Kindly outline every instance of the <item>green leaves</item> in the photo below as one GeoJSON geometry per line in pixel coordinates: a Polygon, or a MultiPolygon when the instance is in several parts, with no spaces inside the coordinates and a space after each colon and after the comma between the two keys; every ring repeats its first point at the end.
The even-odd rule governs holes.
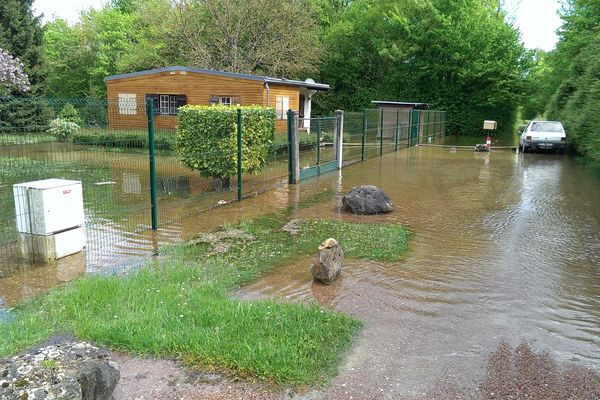
{"type": "MultiPolygon", "coordinates": [[[[236,174],[237,166],[237,108],[225,106],[193,106],[189,105],[181,108],[178,115],[178,123],[176,149],[183,164],[192,169],[198,170],[205,175],[221,179],[226,179],[236,174]]],[[[265,164],[270,150],[270,145],[274,138],[275,122],[275,113],[273,109],[259,106],[242,106],[242,142],[242,172],[251,174],[260,171],[265,164]]]]}
{"type": "Polygon", "coordinates": [[[371,106],[371,100],[381,99],[429,102],[434,108],[448,111],[448,125],[451,133],[479,134],[482,120],[495,119],[506,129],[512,129],[511,121],[520,99],[526,67],[527,54],[519,40],[518,31],[506,22],[497,1],[470,0],[460,1],[428,0],[377,1],[371,0],[353,1],[337,23],[332,25],[326,36],[330,54],[322,66],[320,79],[332,85],[336,91],[315,99],[324,110],[338,109],[355,110],[371,106]]]}

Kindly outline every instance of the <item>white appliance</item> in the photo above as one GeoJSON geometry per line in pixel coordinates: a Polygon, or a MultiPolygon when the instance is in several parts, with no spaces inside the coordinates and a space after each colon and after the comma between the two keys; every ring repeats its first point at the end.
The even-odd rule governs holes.
{"type": "Polygon", "coordinates": [[[13,188],[16,216],[16,226],[21,238],[21,249],[24,257],[39,260],[50,260],[60,258],[80,251],[85,247],[84,215],[82,186],[80,181],[57,179],[44,180],[15,184],[13,188]]]}

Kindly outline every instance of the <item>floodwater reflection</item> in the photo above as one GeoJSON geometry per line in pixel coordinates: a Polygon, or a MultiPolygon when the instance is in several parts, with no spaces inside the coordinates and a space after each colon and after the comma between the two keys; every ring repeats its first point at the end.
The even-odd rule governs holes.
{"type": "MultiPolygon", "coordinates": [[[[415,233],[409,254],[403,261],[388,263],[349,259],[338,287],[315,287],[310,280],[310,259],[284,266],[245,288],[244,297],[276,296],[307,302],[313,301],[359,317],[367,323],[365,334],[347,360],[344,371],[327,391],[333,398],[352,392],[356,397],[373,395],[366,388],[380,388],[379,398],[418,396],[440,380],[449,378],[468,387],[481,378],[486,358],[503,339],[515,345],[528,340],[536,348],[547,350],[559,361],[570,361],[599,370],[600,302],[600,209],[595,205],[600,197],[600,181],[593,171],[586,170],[569,158],[540,154],[516,154],[506,151],[479,154],[468,151],[450,152],[446,149],[416,148],[346,168],[343,172],[342,193],[356,185],[368,183],[380,186],[391,196],[397,207],[392,214],[376,217],[352,216],[339,212],[339,199],[298,211],[296,218],[341,218],[354,221],[377,221],[403,224],[415,233]]],[[[321,177],[319,185],[332,187],[340,183],[333,177],[321,177]]]]}

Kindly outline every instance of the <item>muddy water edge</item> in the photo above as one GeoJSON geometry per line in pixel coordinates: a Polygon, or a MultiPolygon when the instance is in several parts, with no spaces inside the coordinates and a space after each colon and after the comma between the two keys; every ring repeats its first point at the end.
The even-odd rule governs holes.
{"type": "MultiPolygon", "coordinates": [[[[301,259],[275,270],[241,291],[241,298],[281,297],[293,301],[314,302],[361,318],[367,326],[341,366],[341,373],[321,395],[333,398],[401,398],[419,397],[446,380],[468,388],[475,388],[485,372],[486,359],[503,340],[513,345],[527,340],[535,350],[548,350],[552,357],[600,371],[600,211],[600,178],[597,171],[586,169],[569,158],[550,154],[515,154],[505,150],[485,154],[436,148],[412,148],[344,168],[341,174],[331,173],[291,187],[284,187],[192,217],[187,217],[155,233],[143,232],[136,239],[113,253],[152,254],[160,244],[188,239],[199,233],[277,210],[291,209],[290,218],[329,218],[363,222],[385,222],[405,225],[415,233],[408,255],[393,264],[348,259],[343,278],[329,288],[313,284],[309,273],[310,259],[301,259]],[[392,214],[373,217],[351,216],[340,211],[340,195],[358,184],[375,184],[387,191],[397,207],[392,214]],[[325,191],[336,193],[307,207],[296,207],[305,200],[325,191]]],[[[84,259],[19,272],[0,280],[0,298],[9,305],[87,272],[84,259]]],[[[372,238],[373,247],[380,238],[372,238]]]]}

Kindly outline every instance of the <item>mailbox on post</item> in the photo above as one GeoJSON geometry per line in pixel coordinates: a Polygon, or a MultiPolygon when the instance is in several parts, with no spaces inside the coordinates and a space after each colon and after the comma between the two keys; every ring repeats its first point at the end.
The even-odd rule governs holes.
{"type": "Polygon", "coordinates": [[[488,131],[493,131],[497,129],[497,122],[492,120],[485,120],[483,125],[483,129],[487,131],[485,139],[485,145],[488,151],[491,149],[492,141],[491,133],[488,131]]]}

